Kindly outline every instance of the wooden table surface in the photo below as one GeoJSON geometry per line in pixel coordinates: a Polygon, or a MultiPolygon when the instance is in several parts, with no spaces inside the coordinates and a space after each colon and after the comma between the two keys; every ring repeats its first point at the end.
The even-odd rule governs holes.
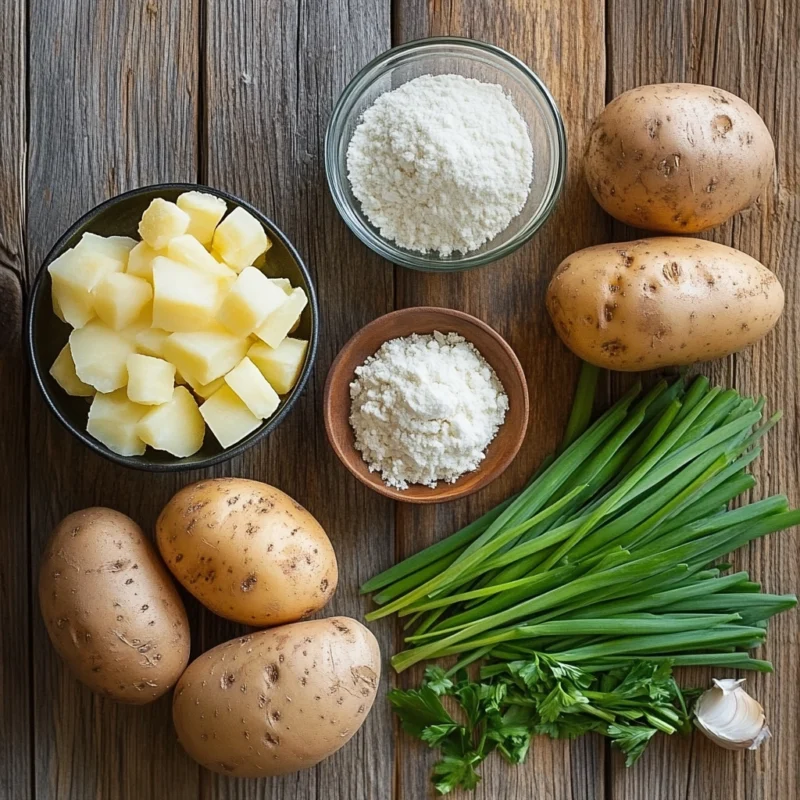
{"type": "MultiPolygon", "coordinates": [[[[800,3],[793,0],[209,0],[7,0],[0,4],[0,533],[0,799],[184,800],[414,800],[431,796],[428,753],[398,731],[383,694],[394,678],[388,673],[367,724],[343,750],[314,769],[281,779],[250,781],[224,779],[200,769],[181,752],[171,727],[169,698],[143,709],[119,706],[90,694],[69,676],[49,645],[35,599],[35,578],[42,546],[57,521],[72,510],[91,505],[111,505],[149,527],[174,490],[202,474],[156,476],[112,466],[76,443],[47,412],[24,363],[19,336],[25,293],[49,248],[72,220],[107,197],[136,186],[163,181],[199,181],[236,193],[257,205],[289,233],[316,277],[323,319],[320,354],[313,381],[289,418],[265,444],[208,474],[248,476],[273,483],[305,504],[327,528],[339,556],[341,583],[328,611],[362,617],[366,610],[356,587],[373,573],[443,535],[509,494],[555,444],[567,415],[578,364],[557,341],[545,313],[542,295],[555,265],[575,248],[636,235],[600,212],[581,179],[580,157],[590,122],[610,98],[638,84],[678,80],[718,85],[741,96],[759,110],[777,143],[777,173],[758,204],[709,235],[752,254],[779,274],[788,300],[777,330],[755,349],[706,367],[709,376],[749,393],[763,392],[787,414],[757,465],[757,495],[786,491],[798,505],[798,363],[800,282],[796,276],[800,247],[800,95],[800,3]],[[502,263],[470,273],[434,277],[390,267],[362,246],[339,219],[326,188],[322,163],[322,136],[335,99],[360,66],[395,43],[445,33],[493,41],[526,61],[547,83],[563,112],[570,148],[568,180],[557,210],[533,241],[502,263]],[[395,505],[362,487],[340,466],[325,440],[320,413],[327,366],[357,328],[392,308],[434,303],[478,314],[505,335],[522,360],[532,392],[531,426],[521,455],[503,478],[471,499],[438,508],[395,505]]],[[[626,800],[792,800],[800,795],[800,681],[800,616],[789,612],[775,622],[764,655],[774,661],[777,674],[750,678],[749,687],[765,706],[775,737],[755,753],[725,753],[698,736],[660,738],[632,770],[596,736],[569,743],[537,740],[525,767],[510,768],[494,757],[484,767],[479,799],[626,800]]],[[[772,592],[797,591],[800,574],[800,537],[795,531],[753,544],[735,558],[772,592]]],[[[195,655],[241,631],[189,602],[195,655]]],[[[392,621],[372,626],[387,656],[398,641],[392,621]]],[[[624,381],[615,377],[603,388],[611,397],[624,381]]],[[[707,672],[687,673],[686,682],[709,680],[707,672]]]]}

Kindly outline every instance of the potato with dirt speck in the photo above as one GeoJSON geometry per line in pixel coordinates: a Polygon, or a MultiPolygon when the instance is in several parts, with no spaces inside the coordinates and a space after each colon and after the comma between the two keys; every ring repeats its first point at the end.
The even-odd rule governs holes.
{"type": "Polygon", "coordinates": [[[774,171],[775,147],[769,132],[759,114],[740,97],[712,86],[674,83],[642,86],[622,94],[609,103],[591,128],[584,159],[585,176],[596,201],[613,217],[635,227],[670,233],[695,233],[723,223],[734,214],[752,205],[763,191],[774,171]]]}
{"type": "Polygon", "coordinates": [[[661,237],[592,247],[574,253],[559,265],[547,290],[547,307],[560,338],[577,356],[593,364],[613,370],[639,371],[717,359],[756,343],[774,327],[783,309],[784,292],[775,275],[752,257],[719,243],[685,237],[661,237]]]}
{"type": "Polygon", "coordinates": [[[92,690],[123,703],[144,704],[153,701],[165,693],[175,684],[188,662],[190,645],[190,632],[184,607],[176,589],[150,541],[130,518],[110,509],[97,507],[76,512],[65,518],[53,532],[41,560],[39,576],[39,597],[42,616],[53,646],[76,677],[92,690]]]}
{"type": "Polygon", "coordinates": [[[314,517],[284,492],[261,482],[235,478],[222,478],[202,481],[186,487],[174,496],[160,514],[156,527],[157,543],[163,558],[179,582],[211,611],[228,619],[254,627],[279,625],[307,617],[324,607],[336,589],[338,574],[335,553],[325,532],[314,517]]]}
{"type": "Polygon", "coordinates": [[[371,632],[356,621],[342,616],[287,625],[247,635],[220,645],[198,657],[184,672],[173,695],[173,718],[179,741],[191,757],[208,769],[233,777],[259,777],[279,775],[311,767],[341,748],[360,728],[370,711],[380,682],[381,662],[378,644],[371,632]]]}

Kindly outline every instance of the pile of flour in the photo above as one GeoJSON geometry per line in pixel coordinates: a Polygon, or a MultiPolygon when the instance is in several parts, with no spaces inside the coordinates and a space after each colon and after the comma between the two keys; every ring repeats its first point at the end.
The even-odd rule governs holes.
{"type": "Polygon", "coordinates": [[[453,74],[418,77],[379,97],[364,113],[347,150],[348,177],[354,194],[371,223],[380,230],[382,236],[407,249],[423,252],[436,251],[442,256],[473,251],[505,229],[523,208],[529,193],[533,167],[533,152],[527,125],[502,87],[453,74]]]}
{"type": "Polygon", "coordinates": [[[435,487],[438,481],[455,482],[462,474],[476,469],[485,456],[485,451],[503,422],[508,408],[508,398],[494,371],[473,345],[457,334],[436,332],[431,335],[416,335],[388,341],[356,371],[356,379],[350,385],[351,405],[350,423],[355,433],[355,445],[372,471],[380,471],[383,479],[390,486],[405,490],[412,483],[435,487]]]}

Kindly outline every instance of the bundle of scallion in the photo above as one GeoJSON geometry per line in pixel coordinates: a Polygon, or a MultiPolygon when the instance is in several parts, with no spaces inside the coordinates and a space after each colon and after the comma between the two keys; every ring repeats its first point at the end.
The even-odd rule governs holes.
{"type": "MultiPolygon", "coordinates": [[[[583,698],[574,704],[583,710],[596,707],[583,693],[592,681],[622,683],[642,665],[645,671],[684,665],[709,665],[771,671],[771,664],[751,657],[749,651],[764,642],[767,618],[796,604],[795,596],[764,594],[745,572],[726,574],[730,565],[715,562],[722,556],[759,537],[800,524],[800,510],[790,510],[785,496],[778,495],[732,509],[728,503],[756,485],[746,468],[760,453],[759,441],[781,416],[777,414],[762,423],[764,401],[712,386],[700,376],[687,388],[683,380],[659,383],[642,396],[639,384],[589,426],[597,369],[585,364],[561,452],[548,459],[519,493],[458,532],[374,577],[361,588],[380,606],[366,617],[371,621],[395,613],[408,618],[405,649],[391,659],[398,673],[417,663],[446,656],[459,657],[447,674],[431,673],[421,692],[428,692],[426,709],[448,683],[459,699],[469,685],[484,699],[501,687],[527,691],[528,735],[554,731],[545,727],[556,720],[546,708],[542,715],[532,686],[518,680],[524,664],[536,664],[537,681],[546,672],[565,696],[570,693],[561,682],[571,673],[583,698]],[[462,668],[481,660],[483,684],[471,685],[462,668]]],[[[670,706],[677,719],[659,726],[654,706],[638,715],[633,734],[612,711],[602,730],[636,758],[655,730],[673,731],[687,722],[684,701],[676,687],[670,706]]],[[[416,694],[397,691],[390,696],[406,727],[430,743],[443,747],[455,734],[439,737],[440,721],[427,734],[407,712],[416,694]]],[[[501,722],[514,707],[495,703],[501,722]]],[[[597,729],[594,715],[592,725],[567,734],[597,729]]],[[[460,730],[453,740],[472,741],[460,730]]],[[[469,761],[470,744],[458,763],[469,761]]],[[[454,785],[470,785],[456,776],[454,785]]]]}

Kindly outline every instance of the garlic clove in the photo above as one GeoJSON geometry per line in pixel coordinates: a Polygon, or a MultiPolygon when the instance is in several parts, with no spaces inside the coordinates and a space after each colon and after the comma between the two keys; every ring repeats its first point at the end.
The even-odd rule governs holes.
{"type": "Polygon", "coordinates": [[[713,679],[714,687],[703,693],[696,703],[694,711],[696,726],[709,738],[723,748],[734,750],[749,749],[754,750],[771,735],[769,729],[766,725],[763,707],[740,687],[745,679],[713,679]]]}

